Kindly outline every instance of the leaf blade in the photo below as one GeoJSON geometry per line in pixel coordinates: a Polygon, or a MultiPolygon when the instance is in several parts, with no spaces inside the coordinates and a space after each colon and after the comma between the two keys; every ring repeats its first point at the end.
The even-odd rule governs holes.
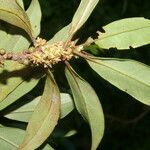
{"type": "Polygon", "coordinates": [[[66,26],[56,33],[52,39],[50,41],[49,39],[49,44],[56,42],[62,41],[66,41],[71,39],[77,30],[85,23],[95,7],[99,1],[100,0],[81,0],[81,2],[77,10],[76,11],[71,23],[66,26]]]}
{"type": "MultiPolygon", "coordinates": [[[[40,96],[36,98],[30,102],[18,108],[6,115],[4,116],[7,118],[19,121],[28,122],[32,114],[33,113],[36,106],[39,102],[41,98],[41,96],[40,96]]],[[[73,100],[72,99],[70,95],[65,93],[62,93],[60,94],[61,98],[61,108],[60,117],[61,119],[68,115],[74,108],[73,100]]]]}
{"type": "Polygon", "coordinates": [[[69,38],[69,34],[70,24],[68,24],[68,25],[64,27],[53,36],[53,38],[48,41],[49,44],[56,43],[54,42],[64,41],[68,39],[69,38]]]}
{"type": "Polygon", "coordinates": [[[24,131],[20,129],[18,129],[7,127],[0,127],[0,147],[3,149],[9,149],[16,150],[19,146],[19,145],[22,141],[24,135],[24,131]],[[17,139],[15,135],[17,135],[18,138],[17,139]]]}
{"type": "Polygon", "coordinates": [[[73,35],[77,30],[81,28],[81,27],[87,20],[95,7],[99,1],[100,0],[81,0],[81,2],[77,10],[78,11],[76,11],[71,23],[70,34],[73,35]]]}
{"type": "MultiPolygon", "coordinates": [[[[0,102],[0,111],[7,108],[10,105],[16,101],[24,95],[31,91],[38,83],[40,79],[43,74],[43,73],[42,69],[40,73],[39,70],[35,69],[30,69],[29,74],[27,75],[31,76],[27,78],[23,81],[17,86],[13,89],[13,92],[11,91],[12,89],[11,89],[8,91],[5,92],[11,92],[1,101],[0,102]],[[26,81],[29,79],[31,81],[26,81]]],[[[7,90],[7,87],[4,89],[7,90]]],[[[20,81],[21,80],[17,81],[20,82],[20,81]]],[[[12,85],[11,88],[13,88],[12,85]]]]}
{"type": "Polygon", "coordinates": [[[47,80],[46,81],[43,95],[40,101],[35,109],[30,121],[29,122],[24,140],[19,149],[23,150],[34,149],[38,148],[47,138],[49,135],[53,130],[57,123],[59,116],[60,99],[59,92],[58,88],[50,72],[48,72],[47,80]]]}
{"type": "Polygon", "coordinates": [[[69,69],[66,69],[65,71],[67,79],[72,91],[75,103],[75,105],[78,111],[82,116],[85,120],[87,120],[90,126],[92,135],[92,144],[91,149],[94,150],[97,148],[103,136],[104,130],[104,118],[102,108],[100,104],[99,100],[95,92],[89,84],[81,78],[71,69],[73,71],[69,71],[69,69]]]}
{"type": "Polygon", "coordinates": [[[103,27],[103,28],[105,31],[105,33],[100,33],[98,39],[94,42],[101,48],[107,49],[112,48],[116,48],[119,50],[128,49],[131,47],[136,48],[150,43],[150,20],[140,17],[136,17],[138,18],[128,18],[115,21],[103,27]]]}
{"type": "MultiPolygon", "coordinates": [[[[9,150],[9,149],[13,150],[17,150],[17,147],[18,149],[20,143],[22,142],[25,132],[26,131],[16,128],[14,128],[2,126],[1,128],[0,126],[0,145],[1,149],[5,150],[9,150]]],[[[53,150],[52,146],[51,148],[50,145],[49,146],[48,144],[44,146],[43,150],[53,150]]]]}
{"type": "Polygon", "coordinates": [[[130,95],[141,102],[145,104],[150,105],[150,92],[149,94],[150,88],[150,80],[149,73],[150,75],[150,70],[149,66],[148,66],[136,61],[124,59],[103,59],[93,58],[92,61],[88,61],[89,64],[93,70],[97,72],[100,76],[109,82],[117,87],[130,95]]]}
{"type": "Polygon", "coordinates": [[[17,2],[16,0],[11,0],[11,3],[10,0],[0,0],[0,19],[11,24],[23,29],[28,33],[31,38],[33,37],[33,34],[29,19],[28,18],[28,17],[25,12],[17,2]]]}
{"type": "MultiPolygon", "coordinates": [[[[8,30],[6,25],[4,26],[0,26],[0,35],[3,40],[1,41],[0,42],[0,48],[3,48],[7,50],[8,51],[12,51],[19,52],[23,50],[28,48],[31,43],[32,42],[28,40],[22,31],[17,30],[18,32],[16,34],[12,34],[12,31],[17,31],[15,30],[17,29],[9,26],[7,27],[9,28],[8,30]]],[[[32,28],[35,36],[38,36],[40,32],[41,13],[40,5],[38,1],[34,0],[32,0],[30,5],[26,12],[31,23],[32,28]]]]}
{"type": "Polygon", "coordinates": [[[30,5],[26,12],[27,15],[30,21],[33,31],[35,36],[38,36],[40,33],[41,19],[42,16],[40,4],[38,0],[32,0],[30,5]]]}

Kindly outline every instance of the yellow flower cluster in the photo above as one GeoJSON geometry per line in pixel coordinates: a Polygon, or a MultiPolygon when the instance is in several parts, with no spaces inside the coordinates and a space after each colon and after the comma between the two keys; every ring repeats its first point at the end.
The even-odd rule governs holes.
{"type": "Polygon", "coordinates": [[[49,44],[45,39],[37,38],[35,42],[34,47],[33,47],[29,49],[33,52],[30,53],[30,57],[28,57],[30,62],[37,65],[43,65],[45,67],[52,66],[52,65],[57,63],[61,61],[69,60],[74,56],[73,51],[78,51],[78,52],[82,50],[83,48],[83,46],[76,46],[74,41],[70,41],[66,43],[61,41],[53,44],[49,44]]]}

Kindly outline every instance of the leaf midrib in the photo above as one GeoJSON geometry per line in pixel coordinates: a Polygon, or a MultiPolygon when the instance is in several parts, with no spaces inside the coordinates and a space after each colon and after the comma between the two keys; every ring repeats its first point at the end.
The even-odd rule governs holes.
{"type": "Polygon", "coordinates": [[[81,21],[82,23],[82,18],[84,18],[84,16],[85,16],[90,4],[91,4],[92,1],[90,0],[89,1],[86,8],[85,9],[79,21],[77,22],[76,26],[77,27],[73,30],[76,31],[80,23],[81,21]]]}
{"type": "MultiPolygon", "coordinates": [[[[43,126],[47,120],[47,118],[51,117],[48,115],[51,113],[48,113],[44,118],[44,120],[37,132],[34,134],[35,135],[30,138],[30,141],[27,141],[27,144],[24,146],[22,147],[24,148],[29,146],[39,133],[39,132],[43,127],[43,126]]],[[[50,112],[52,107],[54,104],[54,100],[52,99],[51,99],[53,96],[50,97],[51,100],[50,107],[49,105],[48,112],[50,112]]],[[[53,94],[55,90],[55,95],[57,92],[57,91],[53,86],[52,91],[53,94]]],[[[58,95],[58,97],[59,97],[59,96],[58,95]]],[[[55,101],[56,101],[57,100],[55,100],[55,101]]]]}
{"type": "MultiPolygon", "coordinates": [[[[81,90],[77,80],[79,79],[75,79],[78,77],[76,77],[76,73],[72,74],[74,73],[70,72],[72,75],[72,76],[74,79],[79,91],[81,94],[81,95],[83,98],[84,100],[84,97],[81,90]]],[[[81,101],[85,104],[83,106],[88,116],[87,117],[88,120],[91,120],[89,118],[89,114],[87,110],[88,110],[86,106],[86,105],[85,101],[81,101]]],[[[69,68],[68,71],[70,71],[69,68]]],[[[75,71],[73,70],[72,70],[73,72],[75,71]]]]}
{"type": "MultiPolygon", "coordinates": [[[[118,35],[126,33],[125,34],[128,32],[130,32],[143,29],[145,28],[149,28],[150,26],[143,26],[145,27],[137,28],[133,29],[120,32],[108,35],[105,36],[105,34],[107,34],[107,32],[110,32],[108,31],[106,31],[106,33],[104,33],[103,33],[99,35],[99,39],[95,40],[96,41],[100,41],[106,38],[112,37],[118,35]],[[104,37],[100,37],[103,35],[104,35],[104,37]]],[[[105,29],[104,28],[104,30],[105,30],[105,29]]]]}
{"type": "MultiPolygon", "coordinates": [[[[113,68],[108,65],[101,63],[101,64],[98,62],[93,61],[96,63],[100,65],[102,65],[109,68],[114,71],[118,72],[123,75],[128,77],[136,81],[137,82],[141,83],[148,87],[150,87],[150,85],[149,85],[145,83],[140,80],[138,80],[135,78],[124,73],[115,69],[116,68],[113,68]]],[[[107,80],[107,79],[106,78],[106,80],[107,80]]]]}

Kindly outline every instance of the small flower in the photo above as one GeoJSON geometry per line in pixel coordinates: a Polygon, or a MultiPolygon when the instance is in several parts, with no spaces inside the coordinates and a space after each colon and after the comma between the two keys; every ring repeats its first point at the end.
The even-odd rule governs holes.
{"type": "Polygon", "coordinates": [[[36,65],[43,65],[45,67],[52,66],[52,65],[57,63],[61,61],[70,60],[74,55],[73,51],[78,51],[78,52],[82,50],[83,48],[83,46],[76,46],[74,41],[71,41],[66,44],[68,45],[64,45],[67,43],[61,41],[53,44],[49,44],[45,39],[42,39],[38,37],[35,42],[34,47],[29,48],[29,50],[30,54],[27,54],[28,58],[30,62],[36,65]]]}

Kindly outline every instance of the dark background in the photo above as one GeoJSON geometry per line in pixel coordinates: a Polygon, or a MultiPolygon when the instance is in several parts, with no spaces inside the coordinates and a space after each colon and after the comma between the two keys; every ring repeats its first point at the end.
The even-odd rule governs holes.
{"type": "MultiPolygon", "coordinates": [[[[149,112],[150,108],[148,106],[144,105],[125,93],[119,90],[102,79],[89,68],[86,63],[82,60],[78,60],[77,62],[72,62],[77,72],[90,83],[96,91],[99,97],[103,107],[105,118],[105,131],[103,139],[98,149],[101,150],[150,150],[150,117],[149,112]]],[[[101,27],[113,21],[124,18],[131,17],[141,17],[150,18],[150,0],[102,0],[97,6],[93,12],[89,19],[86,23],[78,33],[77,35],[82,41],[86,40],[90,36],[94,36],[97,30],[101,30],[101,27]]],[[[90,136],[90,130],[88,126],[81,118],[79,114],[74,110],[69,116],[64,119],[60,121],[60,125],[50,140],[48,140],[56,149],[61,150],[89,150],[91,141],[90,136]],[[58,135],[63,135],[65,129],[71,129],[69,128],[77,129],[77,134],[68,138],[62,138],[58,135]]],[[[77,8],[81,0],[39,0],[41,5],[43,15],[41,24],[41,32],[40,36],[48,40],[53,37],[54,34],[66,25],[70,23],[73,15],[77,8]]],[[[91,46],[86,50],[96,56],[107,57],[129,58],[140,61],[146,64],[150,64],[150,45],[144,46],[137,49],[132,49],[119,52],[115,49],[108,50],[103,51],[99,50],[97,46],[91,46]]],[[[60,68],[58,64],[55,69],[54,73],[60,87],[61,91],[68,91],[68,86],[66,89],[65,81],[60,75],[60,68]]],[[[31,0],[25,0],[26,8],[31,0]]]]}

